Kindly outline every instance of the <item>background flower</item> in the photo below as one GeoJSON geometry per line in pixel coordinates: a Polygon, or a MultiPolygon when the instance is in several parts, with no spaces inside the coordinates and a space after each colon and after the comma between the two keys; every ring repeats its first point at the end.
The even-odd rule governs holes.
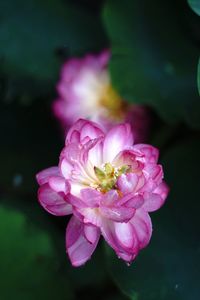
{"type": "Polygon", "coordinates": [[[65,131],[71,125],[80,118],[85,118],[96,122],[102,125],[106,131],[108,130],[115,124],[126,121],[131,123],[136,142],[144,141],[147,137],[150,123],[150,116],[146,107],[134,104],[131,105],[124,101],[113,87],[111,83],[110,75],[108,69],[108,65],[110,57],[110,52],[106,50],[97,55],[87,55],[82,58],[70,58],[63,66],[61,72],[60,80],[57,86],[59,97],[53,104],[53,111],[55,115],[60,121],[65,131]]]}

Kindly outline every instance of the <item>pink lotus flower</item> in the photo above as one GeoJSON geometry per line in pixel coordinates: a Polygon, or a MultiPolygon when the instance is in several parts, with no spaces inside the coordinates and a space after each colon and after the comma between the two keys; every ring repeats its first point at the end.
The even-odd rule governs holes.
{"type": "Polygon", "coordinates": [[[163,181],[163,173],[162,166],[158,164],[158,150],[150,145],[142,144],[133,145],[133,137],[129,123],[117,125],[105,134],[97,124],[80,118],[72,127],[67,134],[65,146],[61,153],[58,167],[49,168],[37,174],[37,180],[40,186],[38,193],[39,202],[49,213],[60,216],[73,214],[66,231],[66,250],[73,266],[79,266],[85,263],[91,256],[97,245],[101,234],[107,242],[115,251],[117,256],[130,263],[142,248],[146,247],[150,240],[152,232],[152,226],[150,217],[148,213],[157,210],[163,205],[168,193],[168,187],[163,181]]]}
{"type": "Polygon", "coordinates": [[[135,139],[138,142],[143,142],[146,138],[150,121],[149,115],[147,110],[144,106],[136,105],[130,105],[122,99],[112,87],[108,69],[108,64],[110,56],[109,51],[104,51],[99,55],[88,55],[83,58],[74,58],[65,63],[61,71],[61,78],[57,86],[59,97],[53,104],[53,111],[55,115],[61,122],[62,126],[65,130],[80,118],[85,118],[96,122],[102,125],[106,131],[110,129],[115,124],[123,122],[129,122],[131,124],[135,139]]]}

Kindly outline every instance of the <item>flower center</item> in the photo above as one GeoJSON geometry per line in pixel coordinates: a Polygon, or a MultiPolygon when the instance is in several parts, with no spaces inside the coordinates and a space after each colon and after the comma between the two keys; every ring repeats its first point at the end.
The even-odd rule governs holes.
{"type": "Polygon", "coordinates": [[[123,102],[121,98],[113,88],[111,85],[112,84],[108,84],[103,90],[100,101],[100,105],[106,108],[108,111],[109,116],[119,121],[123,119],[125,113],[126,107],[127,106],[125,102],[123,102]]]}
{"type": "Polygon", "coordinates": [[[131,171],[131,167],[127,165],[122,165],[122,166],[117,168],[113,167],[110,163],[105,163],[102,168],[94,167],[94,171],[97,177],[99,182],[98,183],[97,189],[103,193],[105,193],[112,189],[117,189],[116,184],[118,177],[131,171]]]}

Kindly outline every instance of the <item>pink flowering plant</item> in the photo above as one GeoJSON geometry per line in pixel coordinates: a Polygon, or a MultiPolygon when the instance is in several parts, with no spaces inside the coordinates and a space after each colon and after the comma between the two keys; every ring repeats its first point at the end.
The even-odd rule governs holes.
{"type": "Polygon", "coordinates": [[[138,255],[139,251],[148,245],[152,234],[152,225],[149,213],[159,209],[164,203],[168,193],[168,188],[163,179],[163,171],[162,166],[158,164],[158,150],[151,145],[143,144],[134,144],[133,136],[130,125],[126,123],[115,125],[106,134],[97,123],[80,118],[68,131],[66,138],[65,146],[60,155],[58,166],[46,169],[37,174],[37,180],[40,186],[38,192],[38,199],[43,208],[53,215],[62,216],[72,214],[66,230],[66,251],[73,266],[81,266],[90,258],[96,247],[101,235],[114,250],[118,257],[129,263],[138,255]]]}
{"type": "Polygon", "coordinates": [[[148,129],[150,122],[149,112],[145,106],[133,104],[129,104],[116,92],[111,83],[111,79],[108,69],[108,64],[111,56],[109,50],[103,50],[100,54],[96,55],[89,54],[82,58],[71,58],[62,66],[60,79],[57,85],[58,97],[53,103],[53,112],[60,122],[64,130],[73,124],[77,119],[82,118],[88,119],[98,123],[107,131],[114,125],[124,122],[129,122],[133,130],[136,142],[142,142],[146,140],[148,133],[148,129]]]}

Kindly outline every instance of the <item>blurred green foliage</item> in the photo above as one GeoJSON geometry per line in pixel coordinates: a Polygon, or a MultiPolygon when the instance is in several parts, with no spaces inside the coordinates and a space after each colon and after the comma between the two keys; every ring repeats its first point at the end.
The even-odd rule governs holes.
{"type": "Polygon", "coordinates": [[[1,172],[0,187],[0,236],[1,240],[0,261],[0,300],[22,299],[86,299],[121,300],[125,299],[140,300],[163,300],[167,299],[188,300],[198,300],[200,292],[199,287],[200,268],[199,259],[200,249],[199,238],[200,234],[198,217],[200,200],[198,190],[199,179],[200,125],[200,102],[197,86],[197,76],[200,91],[200,67],[197,68],[199,53],[200,37],[199,33],[200,23],[199,17],[190,8],[199,13],[199,1],[171,1],[107,0],[103,1],[81,0],[47,0],[43,1],[35,0],[1,0],[0,5],[0,131],[1,138],[0,157],[1,172]],[[37,185],[35,181],[35,175],[39,170],[57,163],[58,156],[63,145],[62,133],[51,112],[51,104],[56,95],[55,87],[62,63],[70,57],[98,51],[110,47],[112,52],[110,67],[113,84],[125,99],[131,102],[148,104],[153,112],[153,124],[149,141],[160,148],[167,181],[171,189],[170,195],[166,204],[161,211],[151,214],[154,227],[153,238],[148,248],[144,249],[133,264],[129,267],[113,255],[111,250],[100,245],[91,260],[82,268],[72,268],[66,256],[64,237],[68,218],[57,218],[49,215],[40,208],[37,202],[37,185]],[[127,295],[121,295],[120,289],[127,295]]]}
{"type": "Polygon", "coordinates": [[[35,0],[31,0],[27,1],[23,0],[12,1],[8,0],[4,0],[0,2],[1,20],[0,42],[1,46],[0,54],[2,58],[5,71],[11,74],[24,75],[39,79],[55,79],[56,65],[58,68],[58,62],[56,58],[56,50],[67,47],[72,55],[79,53],[92,48],[98,48],[102,43],[103,35],[100,22],[85,11],[78,9],[70,4],[59,0],[47,0],[43,1],[35,0]],[[99,34],[95,41],[93,36],[99,34]]]}
{"type": "Polygon", "coordinates": [[[0,275],[1,279],[0,283],[1,299],[9,300],[17,296],[17,299],[25,300],[26,299],[55,299],[59,296],[59,299],[74,299],[68,283],[59,268],[55,247],[48,233],[31,224],[23,213],[0,206],[1,232],[0,230],[1,247],[0,251],[1,261],[0,275]]]}
{"type": "MultiPolygon", "coordinates": [[[[2,0],[0,3],[0,49],[1,67],[3,71],[15,80],[19,80],[19,76],[27,78],[31,81],[36,81],[35,86],[39,85],[42,90],[47,87],[49,83],[55,82],[56,76],[60,66],[58,57],[60,53],[64,55],[78,55],[82,54],[86,51],[92,51],[100,49],[104,44],[106,39],[103,33],[103,27],[98,16],[94,18],[92,14],[86,10],[74,5],[70,1],[52,0],[47,0],[43,1],[35,0],[18,0],[14,1],[10,0],[2,0]]],[[[40,94],[40,89],[37,93],[40,94]]]]}
{"type": "Polygon", "coordinates": [[[196,13],[199,15],[200,15],[200,1],[198,0],[188,0],[188,2],[191,7],[194,11],[196,13]]]}
{"type": "Polygon", "coordinates": [[[136,0],[132,1],[108,0],[105,5],[103,18],[111,41],[111,47],[113,55],[110,64],[110,69],[112,76],[114,86],[117,88],[124,98],[132,102],[143,103],[148,104],[154,108],[165,121],[172,123],[179,122],[185,120],[191,127],[200,128],[200,103],[196,85],[196,67],[199,54],[199,50],[195,42],[190,40],[191,36],[188,34],[189,26],[184,14],[189,13],[189,8],[185,4],[178,0],[174,1],[173,0],[165,1],[155,0],[152,2],[147,0],[143,1],[136,0]],[[183,31],[183,21],[186,28],[183,31]]]}
{"type": "MultiPolygon", "coordinates": [[[[198,0],[188,0],[188,2],[191,8],[194,12],[200,16],[200,1],[198,0]]],[[[198,85],[199,95],[200,93],[200,60],[198,64],[197,77],[198,85]]]]}

